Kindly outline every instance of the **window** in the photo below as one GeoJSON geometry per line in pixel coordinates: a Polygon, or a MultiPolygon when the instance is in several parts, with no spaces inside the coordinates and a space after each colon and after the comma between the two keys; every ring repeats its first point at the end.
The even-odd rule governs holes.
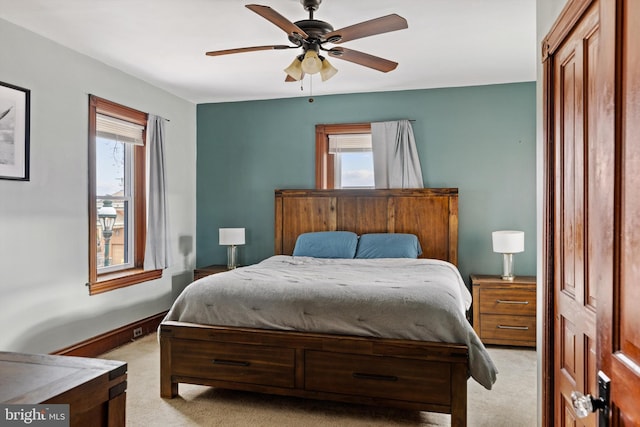
{"type": "Polygon", "coordinates": [[[95,294],[161,277],[161,271],[143,271],[146,225],[146,187],[145,178],[146,152],[145,145],[147,114],[94,96],[90,96],[89,117],[89,269],[89,282],[90,294],[95,294]]]}
{"type": "Polygon", "coordinates": [[[316,125],[316,188],[322,189],[343,188],[374,188],[373,159],[371,145],[371,127],[370,123],[348,124],[316,125]]]}
{"type": "Polygon", "coordinates": [[[134,151],[135,147],[143,144],[144,126],[121,120],[96,112],[96,165],[96,201],[99,250],[97,254],[97,264],[98,274],[134,268],[133,253],[130,249],[134,247],[135,223],[135,215],[136,207],[134,201],[135,195],[134,178],[135,174],[134,151]]]}
{"type": "Polygon", "coordinates": [[[371,134],[332,134],[328,135],[329,141],[329,154],[332,154],[334,159],[334,188],[374,188],[375,184],[373,170],[373,162],[371,134]]]}

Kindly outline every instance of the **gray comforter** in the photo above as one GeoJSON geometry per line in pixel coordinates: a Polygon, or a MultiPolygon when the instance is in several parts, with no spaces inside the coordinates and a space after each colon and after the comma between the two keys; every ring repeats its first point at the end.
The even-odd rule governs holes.
{"type": "Polygon", "coordinates": [[[489,390],[496,379],[497,370],[484,346],[464,316],[471,303],[471,296],[455,266],[443,261],[427,259],[325,259],[277,255],[267,259],[258,264],[208,276],[189,285],[176,300],[165,319],[204,324],[248,327],[430,341],[466,344],[469,350],[471,376],[489,390]]]}

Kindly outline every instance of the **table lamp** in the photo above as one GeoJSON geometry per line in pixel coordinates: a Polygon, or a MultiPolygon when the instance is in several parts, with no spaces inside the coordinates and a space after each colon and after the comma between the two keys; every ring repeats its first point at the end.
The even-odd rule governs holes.
{"type": "Polygon", "coordinates": [[[513,281],[515,277],[513,273],[513,254],[523,252],[524,250],[524,232],[520,231],[504,230],[499,231],[494,231],[492,234],[493,251],[497,253],[503,253],[503,270],[502,279],[508,281],[513,281]]]}
{"type": "Polygon", "coordinates": [[[219,244],[228,246],[227,251],[227,267],[229,270],[237,268],[237,245],[245,245],[245,228],[219,228],[219,244]]]}

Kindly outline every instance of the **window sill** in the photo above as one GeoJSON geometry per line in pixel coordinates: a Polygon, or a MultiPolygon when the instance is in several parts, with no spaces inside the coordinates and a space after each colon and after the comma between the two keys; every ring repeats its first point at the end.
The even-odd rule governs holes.
{"type": "Polygon", "coordinates": [[[95,282],[89,284],[89,294],[92,295],[98,294],[125,287],[148,281],[157,279],[162,277],[162,270],[150,270],[146,271],[140,268],[136,268],[128,270],[100,275],[95,282]]]}

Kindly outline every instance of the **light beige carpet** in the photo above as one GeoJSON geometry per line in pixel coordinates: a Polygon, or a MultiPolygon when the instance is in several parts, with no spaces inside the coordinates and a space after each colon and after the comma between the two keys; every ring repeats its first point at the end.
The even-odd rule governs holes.
{"type": "MultiPolygon", "coordinates": [[[[450,426],[450,419],[448,415],[300,399],[218,389],[208,387],[183,384],[179,384],[179,397],[169,400],[159,398],[159,347],[156,336],[152,334],[101,356],[102,358],[126,361],[128,365],[127,415],[127,426],[133,427],[168,426],[275,426],[337,426],[341,427],[406,426],[450,426]]],[[[489,392],[470,378],[468,385],[468,426],[473,427],[527,427],[536,425],[536,351],[504,348],[489,348],[490,353],[500,372],[493,389],[489,392]]]]}

